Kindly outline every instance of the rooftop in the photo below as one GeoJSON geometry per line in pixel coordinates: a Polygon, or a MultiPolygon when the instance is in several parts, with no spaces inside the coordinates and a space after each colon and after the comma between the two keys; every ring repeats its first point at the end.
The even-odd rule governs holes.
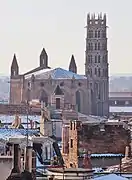
{"type": "MultiPolygon", "coordinates": [[[[23,137],[27,135],[27,130],[25,129],[12,129],[0,128],[0,139],[8,140],[9,138],[14,137],[19,137],[17,138],[22,137],[23,137]]],[[[33,130],[29,129],[28,132],[29,136],[37,135],[38,134],[38,130],[33,130]]]]}
{"type": "Polygon", "coordinates": [[[51,79],[49,78],[54,79],[72,79],[74,77],[76,79],[87,79],[85,76],[77,74],[67,70],[63,69],[59,67],[60,68],[50,69],[43,69],[33,73],[26,75],[25,74],[25,79],[31,78],[32,75],[34,75],[36,79],[51,79]]]}
{"type": "Polygon", "coordinates": [[[131,113],[132,113],[132,106],[110,106],[109,109],[110,113],[116,113],[123,112],[126,113],[124,112],[129,113],[127,112],[131,113]]]}

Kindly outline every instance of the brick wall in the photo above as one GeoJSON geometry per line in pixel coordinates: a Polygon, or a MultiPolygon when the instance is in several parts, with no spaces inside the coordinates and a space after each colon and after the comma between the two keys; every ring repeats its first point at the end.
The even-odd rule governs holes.
{"type": "Polygon", "coordinates": [[[78,130],[79,146],[79,151],[82,151],[82,149],[88,150],[92,152],[90,153],[125,153],[125,147],[130,144],[130,134],[129,130],[124,129],[122,125],[105,125],[104,128],[105,131],[100,131],[100,126],[97,125],[93,126],[83,125],[79,132],[78,130]]]}
{"type": "MultiPolygon", "coordinates": [[[[69,135],[68,133],[63,135],[65,136],[69,136],[69,144],[65,138],[63,138],[63,141],[65,142],[62,142],[64,147],[61,149],[65,148],[69,148],[69,149],[66,153],[64,152],[62,153],[65,163],[68,168],[72,166],[72,167],[76,167],[77,169],[78,165],[78,133],[77,129],[78,127],[78,123],[75,121],[71,121],[69,125],[69,135]]],[[[65,131],[63,132],[65,133],[65,131]]]]}

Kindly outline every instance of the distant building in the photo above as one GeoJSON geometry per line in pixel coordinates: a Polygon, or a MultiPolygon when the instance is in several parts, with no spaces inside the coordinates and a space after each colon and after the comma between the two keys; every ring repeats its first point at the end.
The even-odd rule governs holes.
{"type": "Polygon", "coordinates": [[[77,74],[77,67],[74,56],[72,54],[69,66],[69,70],[66,70],[59,67],[54,69],[50,68],[48,62],[48,55],[44,48],[40,54],[39,67],[32,70],[21,75],[19,73],[19,67],[15,53],[14,55],[11,67],[10,88],[10,104],[17,104],[24,103],[28,100],[31,101],[35,99],[42,101],[44,101],[46,106],[53,106],[57,109],[61,109],[66,108],[69,106],[75,107],[79,112],[86,114],[90,114],[98,116],[106,116],[109,114],[108,99],[108,90],[109,86],[108,77],[108,62],[107,39],[107,34],[106,15],[103,16],[100,14],[97,19],[93,14],[90,18],[90,14],[88,14],[87,19],[87,29],[86,48],[85,71],[85,76],[77,74]]]}
{"type": "Polygon", "coordinates": [[[115,114],[122,116],[128,116],[132,117],[132,92],[110,92],[109,95],[109,99],[110,111],[110,115],[115,114]]]}

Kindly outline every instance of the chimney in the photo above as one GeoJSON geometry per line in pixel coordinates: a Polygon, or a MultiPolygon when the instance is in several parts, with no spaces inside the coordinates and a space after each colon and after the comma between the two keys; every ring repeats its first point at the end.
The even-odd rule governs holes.
{"type": "Polygon", "coordinates": [[[92,169],[92,167],[91,158],[89,153],[85,154],[84,153],[83,164],[83,168],[88,169],[92,169]]]}
{"type": "Polygon", "coordinates": [[[32,175],[34,180],[36,180],[36,153],[33,149],[32,154],[32,175]]]}
{"type": "Polygon", "coordinates": [[[20,172],[20,149],[18,144],[14,144],[14,169],[19,172],[20,172]]]}
{"type": "Polygon", "coordinates": [[[127,159],[129,156],[129,146],[126,146],[125,151],[125,158],[127,159]]]}
{"type": "Polygon", "coordinates": [[[26,157],[25,164],[25,170],[26,170],[31,173],[32,171],[32,147],[31,146],[27,146],[26,149],[26,154],[25,159],[26,157]]]}
{"type": "Polygon", "coordinates": [[[17,178],[18,180],[22,178],[20,178],[20,172],[21,174],[20,169],[20,149],[18,144],[14,144],[14,161],[13,168],[10,175],[7,179],[8,180],[14,179],[17,178]]]}

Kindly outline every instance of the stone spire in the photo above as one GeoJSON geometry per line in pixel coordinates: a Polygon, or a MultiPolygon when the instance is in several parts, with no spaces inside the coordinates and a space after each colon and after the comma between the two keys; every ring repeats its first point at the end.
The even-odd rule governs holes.
{"type": "Polygon", "coordinates": [[[12,77],[15,76],[19,75],[19,68],[17,60],[16,55],[14,54],[11,66],[11,75],[12,77]]]}
{"type": "Polygon", "coordinates": [[[74,72],[72,73],[77,73],[77,68],[75,60],[74,55],[72,55],[71,60],[69,66],[69,71],[74,72]]]}
{"type": "Polygon", "coordinates": [[[43,48],[41,53],[40,56],[40,67],[48,68],[48,56],[45,49],[43,48]]]}

